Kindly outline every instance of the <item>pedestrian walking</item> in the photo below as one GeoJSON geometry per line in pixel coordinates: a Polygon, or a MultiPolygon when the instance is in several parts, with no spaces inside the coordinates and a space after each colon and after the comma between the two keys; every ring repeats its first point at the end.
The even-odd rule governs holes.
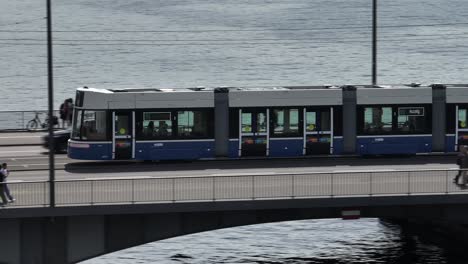
{"type": "Polygon", "coordinates": [[[5,187],[6,185],[5,178],[4,174],[3,174],[0,169],[0,197],[2,201],[2,203],[0,205],[3,206],[7,204],[8,202],[8,201],[5,195],[5,187]]]}
{"type": "Polygon", "coordinates": [[[457,156],[457,160],[456,162],[459,167],[458,173],[457,174],[453,180],[453,182],[457,184],[459,183],[459,179],[462,175],[462,164],[465,157],[466,155],[467,157],[468,150],[466,146],[462,145],[460,145],[459,148],[459,152],[457,156]]]}
{"type": "Polygon", "coordinates": [[[17,200],[11,195],[9,188],[7,184],[7,179],[9,175],[9,171],[7,167],[7,163],[3,163],[1,168],[0,170],[0,174],[4,175],[3,176],[3,188],[4,196],[5,194],[7,199],[8,197],[8,202],[13,202],[17,200]]]}
{"type": "Polygon", "coordinates": [[[464,146],[464,150],[465,154],[463,157],[460,168],[461,170],[462,185],[466,185],[468,182],[468,171],[467,173],[468,165],[468,150],[467,146],[464,146]]]}
{"type": "Polygon", "coordinates": [[[66,107],[65,105],[66,112],[65,119],[68,127],[69,126],[70,126],[72,122],[73,110],[74,109],[73,100],[74,99],[70,98],[66,100],[66,107]]]}
{"type": "Polygon", "coordinates": [[[65,115],[67,115],[66,110],[67,100],[63,100],[65,101],[60,105],[59,112],[60,119],[62,120],[62,128],[65,128],[66,126],[66,120],[67,116],[65,115]]]}

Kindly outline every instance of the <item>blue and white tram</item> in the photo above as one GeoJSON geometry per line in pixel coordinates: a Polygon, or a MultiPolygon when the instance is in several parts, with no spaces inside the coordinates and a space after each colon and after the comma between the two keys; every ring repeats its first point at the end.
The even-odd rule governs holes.
{"type": "Polygon", "coordinates": [[[68,148],[68,156],[75,159],[96,160],[120,160],[124,159],[147,160],[185,159],[210,158],[214,157],[214,127],[213,123],[214,107],[214,92],[195,89],[97,89],[84,87],[77,90],[76,102],[71,137],[68,148]]]}
{"type": "Polygon", "coordinates": [[[226,157],[230,158],[255,157],[289,157],[311,155],[360,155],[445,153],[457,151],[459,145],[468,145],[468,85],[423,85],[379,86],[334,86],[243,88],[228,87],[220,88],[156,89],[99,89],[82,87],[77,90],[72,132],[68,148],[69,158],[95,160],[115,160],[124,159],[147,160],[190,159],[226,157]]]}
{"type": "Polygon", "coordinates": [[[356,91],[357,115],[357,154],[366,155],[391,154],[404,154],[427,153],[432,152],[432,88],[427,86],[421,87],[399,86],[387,87],[383,86],[381,87],[357,87],[356,91]]]}
{"type": "Polygon", "coordinates": [[[318,154],[331,155],[342,153],[341,119],[342,99],[340,87],[321,87],[285,87],[257,89],[239,88],[229,91],[230,132],[229,139],[229,157],[261,156],[280,157],[288,157],[318,154]]]}

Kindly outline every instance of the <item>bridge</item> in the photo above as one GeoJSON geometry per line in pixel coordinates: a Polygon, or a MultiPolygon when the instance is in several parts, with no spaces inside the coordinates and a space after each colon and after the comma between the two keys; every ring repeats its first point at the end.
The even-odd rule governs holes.
{"type": "Polygon", "coordinates": [[[430,169],[426,170],[382,170],[305,173],[288,173],[237,175],[217,175],[185,177],[129,177],[63,180],[55,181],[56,204],[54,208],[49,207],[49,181],[26,181],[9,183],[11,191],[15,194],[16,202],[0,209],[0,223],[3,229],[0,239],[0,263],[73,263],[126,248],[172,237],[199,232],[237,226],[271,222],[309,219],[362,217],[402,219],[417,219],[421,221],[436,221],[463,224],[468,220],[468,189],[451,182],[457,171],[452,169],[430,169]]]}

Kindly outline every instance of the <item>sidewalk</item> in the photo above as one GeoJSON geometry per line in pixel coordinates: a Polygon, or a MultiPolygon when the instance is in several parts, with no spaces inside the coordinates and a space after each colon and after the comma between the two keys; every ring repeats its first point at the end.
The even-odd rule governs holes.
{"type": "Polygon", "coordinates": [[[4,132],[0,133],[0,146],[16,146],[37,145],[41,145],[42,143],[42,136],[47,135],[47,132],[46,132],[40,131],[42,132],[4,132]]]}

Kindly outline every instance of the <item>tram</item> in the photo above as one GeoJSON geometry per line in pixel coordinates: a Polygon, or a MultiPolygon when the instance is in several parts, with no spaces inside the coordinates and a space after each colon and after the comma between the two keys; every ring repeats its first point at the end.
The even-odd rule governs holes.
{"type": "Polygon", "coordinates": [[[387,86],[345,85],[303,86],[256,88],[233,87],[168,89],[101,89],[84,87],[77,88],[71,135],[68,145],[68,156],[73,159],[92,160],[149,160],[202,159],[256,157],[294,157],[312,155],[371,155],[394,154],[447,153],[456,151],[459,145],[468,144],[468,85],[453,84],[447,85],[422,85],[412,84],[387,86]]]}

